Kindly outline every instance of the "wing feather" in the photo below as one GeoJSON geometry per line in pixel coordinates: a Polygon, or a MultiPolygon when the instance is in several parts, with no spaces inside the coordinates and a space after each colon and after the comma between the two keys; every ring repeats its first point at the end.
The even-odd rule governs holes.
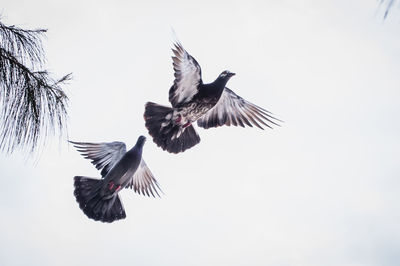
{"type": "Polygon", "coordinates": [[[265,129],[261,125],[272,128],[271,124],[279,126],[278,122],[282,122],[282,121],[272,116],[270,112],[247,101],[233,92],[232,90],[225,88],[217,104],[203,116],[197,120],[197,125],[206,129],[213,127],[217,127],[225,125],[229,126],[231,125],[245,127],[246,125],[250,127],[254,125],[261,129],[265,129]]]}
{"type": "Polygon", "coordinates": [[[134,190],[136,193],[144,195],[151,196],[155,197],[156,194],[159,198],[160,196],[159,192],[162,192],[157,181],[150,170],[147,166],[145,162],[142,157],[141,163],[130,181],[126,186],[126,188],[130,188],[134,190]]]}
{"type": "Polygon", "coordinates": [[[200,66],[197,62],[183,47],[179,42],[176,42],[172,50],[174,54],[172,58],[173,61],[174,75],[175,78],[173,86],[169,89],[169,100],[173,107],[191,100],[198,91],[198,86],[202,83],[201,74],[201,70],[200,66]]]}
{"type": "Polygon", "coordinates": [[[98,143],[78,142],[69,141],[77,150],[85,158],[91,160],[91,163],[94,164],[97,169],[102,171],[101,172],[102,177],[106,176],[107,174],[112,168],[122,157],[126,152],[126,147],[125,143],[121,142],[98,143]]]}

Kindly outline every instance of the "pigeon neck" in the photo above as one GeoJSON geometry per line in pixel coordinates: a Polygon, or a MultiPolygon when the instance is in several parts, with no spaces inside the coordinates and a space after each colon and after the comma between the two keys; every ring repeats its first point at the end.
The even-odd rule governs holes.
{"type": "Polygon", "coordinates": [[[226,85],[228,81],[229,80],[224,78],[218,77],[214,82],[214,84],[218,87],[222,87],[223,89],[226,85]]]}
{"type": "Polygon", "coordinates": [[[142,154],[143,146],[137,146],[136,151],[137,152],[141,154],[142,154]]]}
{"type": "Polygon", "coordinates": [[[141,139],[142,138],[138,139],[138,140],[134,148],[136,148],[136,150],[141,152],[143,148],[145,141],[145,139],[141,139]]]}

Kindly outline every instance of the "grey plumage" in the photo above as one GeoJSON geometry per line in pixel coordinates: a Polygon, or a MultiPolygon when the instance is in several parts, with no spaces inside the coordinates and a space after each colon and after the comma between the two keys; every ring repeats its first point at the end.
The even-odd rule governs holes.
{"type": "Polygon", "coordinates": [[[74,185],[75,187],[74,194],[80,207],[87,216],[92,219],[104,222],[112,222],[126,217],[124,209],[118,193],[124,188],[130,188],[139,194],[156,197],[155,196],[161,197],[159,193],[161,190],[156,180],[148,167],[142,157],[142,150],[145,140],[145,136],[140,136],[137,141],[136,145],[128,151],[126,151],[126,145],[122,142],[98,143],[75,142],[70,141],[85,158],[90,160],[101,173],[102,179],[95,179],[76,175],[74,185]]]}

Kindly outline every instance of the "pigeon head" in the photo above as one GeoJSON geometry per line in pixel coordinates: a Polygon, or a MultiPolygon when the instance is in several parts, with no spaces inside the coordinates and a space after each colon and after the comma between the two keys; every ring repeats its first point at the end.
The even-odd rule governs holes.
{"type": "Polygon", "coordinates": [[[136,146],[140,147],[144,147],[143,146],[146,140],[146,137],[145,137],[141,135],[141,137],[140,135],[137,141],[136,146]]]}
{"type": "Polygon", "coordinates": [[[226,80],[226,81],[230,79],[231,77],[235,75],[236,74],[229,71],[230,70],[226,70],[224,71],[220,74],[218,78],[221,79],[226,80]]]}

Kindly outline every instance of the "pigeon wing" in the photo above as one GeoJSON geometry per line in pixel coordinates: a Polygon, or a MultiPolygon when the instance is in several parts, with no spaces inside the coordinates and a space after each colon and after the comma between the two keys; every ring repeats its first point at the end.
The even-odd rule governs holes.
{"type": "Polygon", "coordinates": [[[94,143],[78,142],[68,141],[74,145],[84,158],[90,159],[92,164],[94,164],[97,169],[102,171],[101,172],[102,177],[105,177],[112,168],[122,157],[126,152],[126,147],[125,143],[121,142],[98,143],[94,143]]]}
{"type": "Polygon", "coordinates": [[[150,196],[150,195],[154,197],[156,196],[160,197],[159,192],[160,191],[162,192],[157,181],[154,177],[150,170],[143,159],[143,157],[139,166],[135,173],[128,184],[127,183],[126,188],[130,188],[132,189],[139,194],[150,196]]]}
{"type": "Polygon", "coordinates": [[[217,127],[225,125],[229,126],[231,125],[245,127],[245,125],[252,127],[254,125],[262,129],[264,129],[262,125],[272,128],[270,124],[278,125],[277,121],[283,122],[282,121],[273,117],[270,112],[247,101],[233,92],[233,91],[225,87],[224,90],[217,104],[198,120],[197,121],[197,125],[206,129],[212,127],[217,127]]]}
{"type": "Polygon", "coordinates": [[[174,74],[175,78],[174,83],[169,91],[169,100],[174,108],[175,107],[180,104],[190,101],[193,97],[198,91],[198,86],[202,83],[201,74],[201,70],[200,66],[197,62],[183,47],[179,42],[176,42],[172,50],[174,54],[173,59],[174,74]]]}

